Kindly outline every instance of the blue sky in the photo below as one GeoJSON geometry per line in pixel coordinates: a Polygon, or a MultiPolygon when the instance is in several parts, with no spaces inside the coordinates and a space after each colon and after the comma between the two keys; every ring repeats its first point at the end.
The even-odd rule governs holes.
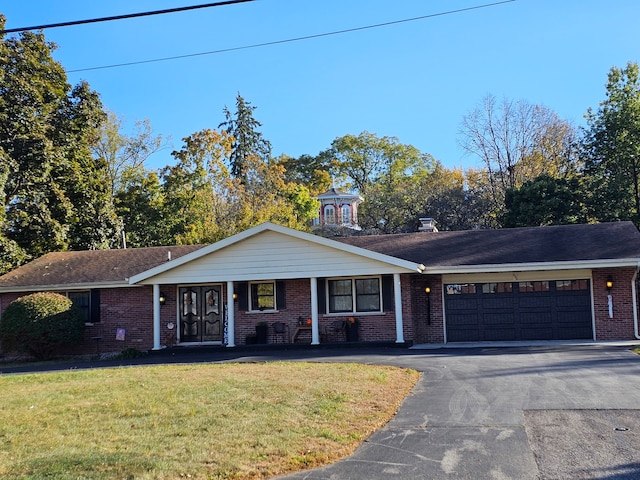
{"type": "MultiPolygon", "coordinates": [[[[583,114],[604,99],[606,78],[609,68],[640,60],[640,3],[636,0],[518,0],[504,4],[360,31],[290,43],[141,65],[69,73],[70,84],[85,80],[100,93],[105,106],[131,123],[148,118],[155,132],[171,137],[173,148],[180,148],[182,138],[204,128],[216,128],[223,119],[223,106],[233,108],[237,92],[257,107],[255,117],[263,123],[262,133],[272,143],[274,155],[314,155],[329,147],[334,138],[367,130],[380,136],[393,136],[432,155],[448,167],[480,167],[478,159],[465,155],[459,145],[459,130],[462,119],[488,94],[545,105],[576,125],[584,125],[583,114]]],[[[247,3],[158,16],[45,30],[46,37],[59,46],[54,56],[68,71],[93,67],[211,51],[306,36],[441,13],[491,3],[481,0],[259,0],[247,3]]],[[[149,0],[94,2],[83,0],[26,0],[2,2],[0,10],[7,18],[7,28],[13,28],[201,4],[205,0],[149,0]]],[[[155,169],[174,162],[168,149],[153,156],[146,166],[155,169]]]]}

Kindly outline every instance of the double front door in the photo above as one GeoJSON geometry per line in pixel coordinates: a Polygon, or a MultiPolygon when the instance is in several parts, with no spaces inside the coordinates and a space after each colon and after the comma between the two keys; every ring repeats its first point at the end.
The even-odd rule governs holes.
{"type": "Polygon", "coordinates": [[[179,288],[180,327],[180,342],[210,342],[221,341],[223,332],[222,325],[223,307],[221,301],[222,285],[210,285],[206,286],[187,286],[179,288]]]}

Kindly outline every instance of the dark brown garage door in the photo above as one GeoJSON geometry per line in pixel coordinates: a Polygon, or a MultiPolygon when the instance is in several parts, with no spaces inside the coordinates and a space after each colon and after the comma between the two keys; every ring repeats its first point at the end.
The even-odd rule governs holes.
{"type": "Polygon", "coordinates": [[[589,279],[573,280],[487,283],[445,284],[445,306],[447,341],[452,342],[589,339],[593,337],[589,279]]]}

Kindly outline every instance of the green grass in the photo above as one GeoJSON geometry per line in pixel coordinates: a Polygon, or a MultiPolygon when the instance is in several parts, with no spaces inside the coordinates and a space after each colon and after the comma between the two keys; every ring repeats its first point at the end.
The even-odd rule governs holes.
{"type": "Polygon", "coordinates": [[[363,439],[387,422],[420,375],[415,371],[386,367],[346,364],[282,363],[133,367],[0,377],[0,478],[31,479],[258,479],[323,465],[351,453],[363,439]]]}

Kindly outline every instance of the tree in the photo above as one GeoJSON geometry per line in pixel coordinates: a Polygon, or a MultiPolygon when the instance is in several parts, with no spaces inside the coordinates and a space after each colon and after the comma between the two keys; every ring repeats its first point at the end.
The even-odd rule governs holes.
{"type": "Polygon", "coordinates": [[[574,145],[575,129],[565,121],[558,118],[556,114],[544,106],[534,105],[524,101],[513,101],[505,99],[499,104],[494,96],[487,96],[472,112],[463,118],[461,130],[461,145],[467,152],[480,158],[489,175],[494,215],[499,216],[504,208],[504,194],[507,189],[519,187],[525,182],[545,173],[554,176],[562,176],[576,169],[574,162],[576,158],[574,145]]]}
{"type": "Polygon", "coordinates": [[[583,196],[580,187],[579,179],[575,177],[571,178],[555,178],[549,175],[542,175],[534,180],[526,182],[519,188],[508,189],[505,197],[506,213],[502,222],[504,227],[538,226],[582,223],[586,221],[582,200],[583,196]]]}
{"type": "Polygon", "coordinates": [[[117,213],[123,224],[127,246],[134,247],[143,247],[169,245],[176,241],[170,231],[168,222],[165,218],[170,208],[165,205],[165,193],[157,173],[139,169],[130,169],[122,176],[122,185],[116,197],[117,213]]]}
{"type": "Polygon", "coordinates": [[[588,128],[584,131],[583,146],[583,154],[585,158],[585,175],[590,195],[588,199],[591,217],[601,221],[632,220],[640,226],[640,81],[638,64],[630,62],[624,69],[614,67],[610,70],[606,87],[606,99],[601,102],[597,111],[589,109],[586,115],[588,128]]]}
{"type": "Polygon", "coordinates": [[[322,194],[332,186],[332,178],[331,173],[335,168],[337,163],[333,158],[329,150],[326,150],[315,156],[304,154],[297,158],[294,158],[284,154],[274,160],[285,168],[285,180],[288,182],[303,185],[314,195],[322,194]]]}
{"type": "Polygon", "coordinates": [[[135,122],[133,133],[129,135],[122,133],[123,121],[112,112],[108,112],[107,117],[101,126],[99,139],[92,147],[92,152],[95,159],[107,164],[108,182],[111,195],[115,196],[122,192],[125,182],[123,177],[132,175],[131,170],[143,170],[145,161],[152,155],[164,147],[166,143],[162,135],[154,135],[148,119],[135,122]]]}
{"type": "MultiPolygon", "coordinates": [[[[0,188],[3,204],[0,229],[4,244],[10,248],[3,253],[3,265],[11,268],[30,258],[54,250],[64,250],[70,248],[103,248],[110,245],[117,230],[117,222],[109,193],[104,187],[105,165],[91,159],[90,146],[96,141],[98,129],[104,117],[99,97],[83,82],[74,87],[68,84],[64,68],[51,57],[55,46],[47,42],[41,33],[26,32],[17,37],[2,38],[0,42],[0,166],[0,188]]],[[[0,17],[0,27],[4,26],[4,19],[0,17]]]]}
{"type": "Polygon", "coordinates": [[[271,153],[271,147],[270,142],[263,138],[262,133],[256,130],[263,125],[253,117],[253,112],[256,108],[249,103],[238,93],[236,99],[236,110],[233,114],[226,106],[223,111],[226,119],[219,126],[233,141],[229,158],[231,176],[239,179],[242,184],[248,183],[255,172],[256,167],[261,163],[269,160],[271,153]]]}

